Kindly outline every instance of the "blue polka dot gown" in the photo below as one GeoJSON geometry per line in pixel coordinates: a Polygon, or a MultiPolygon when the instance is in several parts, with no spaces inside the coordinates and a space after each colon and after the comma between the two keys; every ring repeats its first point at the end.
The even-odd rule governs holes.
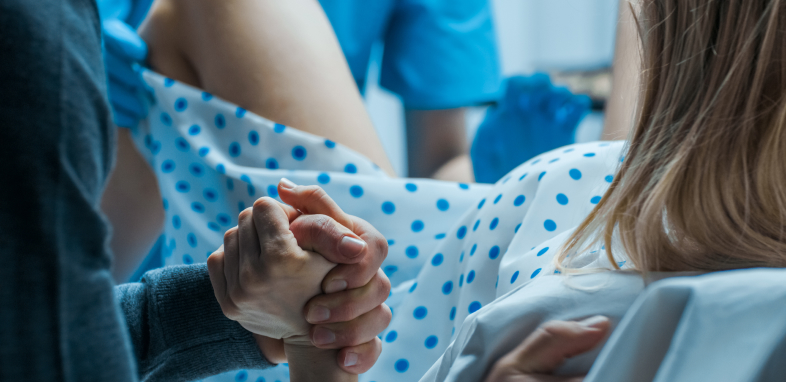
{"type": "MultiPolygon", "coordinates": [[[[551,262],[559,244],[550,240],[575,227],[600,200],[620,162],[621,142],[574,145],[543,154],[520,166],[494,185],[462,184],[438,181],[389,178],[365,157],[337,143],[275,123],[191,87],[146,70],[144,77],[157,98],[148,119],[133,133],[136,144],[156,172],[166,212],[165,237],[166,265],[202,262],[222,243],[224,231],[237,224],[237,214],[263,195],[278,198],[276,184],[284,176],[301,185],[320,185],[347,212],[369,221],[389,240],[389,254],[382,266],[394,287],[388,300],[394,314],[390,327],[382,333],[383,351],[375,366],[360,381],[417,381],[441,355],[465,319],[511,289],[531,279],[555,274],[551,262]]],[[[211,381],[283,382],[289,380],[286,365],[263,371],[243,370],[207,379],[211,381]]]]}

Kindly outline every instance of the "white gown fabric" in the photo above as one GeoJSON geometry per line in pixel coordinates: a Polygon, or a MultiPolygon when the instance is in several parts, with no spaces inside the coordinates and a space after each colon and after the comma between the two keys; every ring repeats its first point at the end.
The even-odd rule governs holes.
{"type": "MultiPolygon", "coordinates": [[[[388,302],[394,314],[390,327],[381,335],[384,350],[373,369],[361,377],[361,381],[418,381],[443,354],[466,318],[477,311],[480,318],[487,305],[526,283],[555,274],[552,257],[569,233],[601,199],[621,160],[622,142],[578,144],[546,153],[523,164],[495,185],[470,185],[434,181],[390,178],[363,156],[334,142],[274,123],[196,89],[148,71],[143,74],[157,99],[148,119],[134,133],[135,141],[156,172],[166,212],[166,265],[202,262],[221,244],[224,231],[237,224],[237,214],[261,196],[277,197],[276,184],[284,176],[299,184],[319,184],[347,212],[369,221],[389,240],[390,252],[382,266],[395,288],[388,302]]],[[[263,371],[239,371],[208,379],[212,381],[271,382],[289,380],[286,365],[263,371]]],[[[610,267],[600,249],[578,256],[586,267],[610,267]]],[[[560,277],[541,285],[558,285],[560,277]]]]}
{"type": "Polygon", "coordinates": [[[786,277],[786,270],[757,269],[714,273],[697,277],[669,279],[655,283],[635,302],[601,352],[585,382],[618,381],[690,382],[712,381],[743,382],[786,381],[786,277]]]}

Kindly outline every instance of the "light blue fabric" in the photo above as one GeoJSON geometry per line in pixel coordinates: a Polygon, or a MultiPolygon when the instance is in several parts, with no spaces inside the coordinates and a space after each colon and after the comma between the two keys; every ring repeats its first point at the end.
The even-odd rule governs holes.
{"type": "Polygon", "coordinates": [[[600,354],[585,382],[618,381],[695,382],[700,381],[750,382],[757,381],[783,381],[786,374],[786,284],[786,270],[744,270],[715,273],[703,276],[665,280],[654,284],[632,306],[600,354]]]}
{"type": "Polygon", "coordinates": [[[319,0],[332,24],[359,88],[364,90],[372,48],[377,41],[385,44],[379,84],[400,96],[406,107],[416,109],[442,109],[467,106],[496,100],[500,83],[500,73],[495,35],[490,6],[487,0],[319,0]]]}

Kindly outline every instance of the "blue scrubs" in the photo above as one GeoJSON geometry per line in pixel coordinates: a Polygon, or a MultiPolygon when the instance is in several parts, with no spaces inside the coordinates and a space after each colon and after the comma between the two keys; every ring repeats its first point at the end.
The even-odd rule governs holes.
{"type": "Polygon", "coordinates": [[[500,68],[490,5],[487,0],[319,0],[332,24],[359,89],[364,90],[372,48],[376,42],[382,42],[384,46],[380,77],[380,85],[400,96],[407,109],[444,109],[475,105],[496,100],[500,87],[500,68]]]}

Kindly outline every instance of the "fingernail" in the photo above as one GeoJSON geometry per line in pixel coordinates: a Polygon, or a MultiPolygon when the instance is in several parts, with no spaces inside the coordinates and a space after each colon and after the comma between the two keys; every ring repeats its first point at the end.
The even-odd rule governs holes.
{"type": "Polygon", "coordinates": [[[343,256],[351,259],[356,257],[361,254],[366,245],[364,241],[348,236],[344,236],[341,240],[339,246],[339,250],[343,256]]]}
{"type": "Polygon", "coordinates": [[[344,366],[347,367],[356,365],[358,360],[358,354],[349,352],[351,353],[347,353],[346,358],[345,356],[344,366]]]}
{"type": "Polygon", "coordinates": [[[315,305],[309,309],[307,316],[307,321],[312,324],[321,322],[326,321],[330,318],[330,310],[323,306],[315,305]]]}
{"type": "Polygon", "coordinates": [[[291,181],[286,178],[281,178],[280,182],[279,182],[282,187],[286,189],[292,189],[297,186],[296,185],[295,183],[291,181]]]}
{"type": "Polygon", "coordinates": [[[346,290],[348,286],[346,281],[342,279],[336,279],[328,283],[325,289],[325,293],[333,293],[346,290]]]}
{"type": "Polygon", "coordinates": [[[316,345],[325,345],[333,343],[335,340],[335,334],[330,330],[323,327],[317,327],[314,331],[312,342],[316,345]]]}
{"type": "Polygon", "coordinates": [[[596,328],[600,326],[600,324],[601,324],[606,322],[610,320],[606,317],[601,315],[597,315],[583,320],[577,323],[581,325],[590,328],[596,328]]]}

